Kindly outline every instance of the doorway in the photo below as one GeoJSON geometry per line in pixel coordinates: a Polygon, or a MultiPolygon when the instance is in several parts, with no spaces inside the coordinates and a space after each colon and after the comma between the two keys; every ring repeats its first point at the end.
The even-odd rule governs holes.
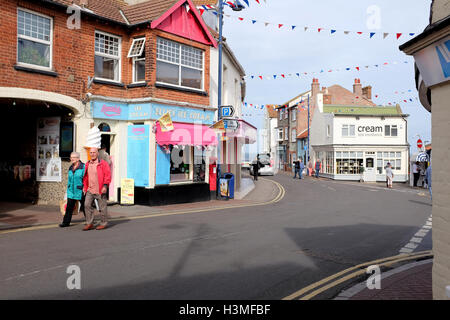
{"type": "Polygon", "coordinates": [[[364,180],[368,182],[375,182],[376,180],[376,174],[375,165],[374,167],[375,159],[372,157],[368,157],[370,158],[366,158],[365,167],[364,180]]]}

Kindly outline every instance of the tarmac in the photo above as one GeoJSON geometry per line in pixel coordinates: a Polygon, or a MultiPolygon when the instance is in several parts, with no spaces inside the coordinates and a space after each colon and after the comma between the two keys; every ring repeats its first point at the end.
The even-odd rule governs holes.
{"type": "MultiPolygon", "coordinates": [[[[409,261],[404,264],[396,264],[394,268],[382,273],[379,289],[369,289],[366,282],[353,283],[337,295],[333,300],[432,300],[432,269],[433,261],[431,252],[426,258],[418,259],[414,262],[409,261]]],[[[263,205],[269,202],[280,201],[284,191],[276,187],[275,183],[268,179],[260,178],[255,184],[248,177],[243,179],[242,188],[236,192],[236,198],[227,201],[219,200],[153,207],[136,205],[132,206],[124,206],[116,205],[108,206],[108,214],[111,220],[117,219],[158,215],[176,214],[180,212],[192,211],[193,212],[225,209],[242,206],[263,205]]],[[[21,203],[0,202],[0,235],[3,233],[20,231],[35,227],[55,227],[63,220],[58,206],[19,204],[21,203]]],[[[80,213],[73,216],[72,224],[84,224],[84,214],[80,213]]],[[[408,189],[409,187],[401,185],[401,189],[408,189]]],[[[283,174],[291,174],[291,172],[281,172],[283,174]]],[[[317,179],[312,177],[304,177],[308,179],[317,179]]]]}

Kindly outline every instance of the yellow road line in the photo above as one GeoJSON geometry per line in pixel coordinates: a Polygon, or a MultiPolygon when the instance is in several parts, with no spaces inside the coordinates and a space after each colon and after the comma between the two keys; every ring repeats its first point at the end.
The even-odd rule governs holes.
{"type": "Polygon", "coordinates": [[[367,266],[374,264],[378,264],[378,263],[387,261],[400,259],[404,257],[411,257],[423,254],[431,254],[431,251],[425,251],[421,252],[407,254],[401,254],[394,256],[375,260],[368,262],[363,263],[358,265],[344,270],[328,277],[310,285],[282,299],[283,300],[292,300],[299,297],[308,292],[334,279],[351,271],[367,266]]]}
{"type": "MultiPolygon", "coordinates": [[[[366,273],[366,270],[360,270],[344,277],[329,284],[316,290],[309,294],[299,299],[300,300],[308,300],[327,290],[340,284],[350,279],[360,275],[366,273]]],[[[430,254],[423,254],[423,255],[408,257],[380,264],[377,266],[389,266],[399,262],[404,261],[430,256],[430,254]]]]}
{"type": "MultiPolygon", "coordinates": [[[[285,190],[283,186],[277,182],[269,179],[262,179],[270,181],[274,183],[279,189],[279,193],[275,198],[270,201],[259,203],[253,203],[237,205],[224,206],[216,208],[194,209],[190,210],[165,213],[147,215],[127,217],[112,218],[110,221],[116,221],[133,220],[149,218],[167,216],[194,213],[223,210],[237,208],[260,206],[272,204],[279,202],[283,198],[285,194],[285,190]]],[[[3,234],[19,232],[26,231],[32,231],[37,230],[48,229],[58,227],[58,224],[53,224],[49,225],[37,226],[0,231],[0,235],[3,234]]],[[[83,223],[75,223],[72,225],[79,225],[83,223]]]]}

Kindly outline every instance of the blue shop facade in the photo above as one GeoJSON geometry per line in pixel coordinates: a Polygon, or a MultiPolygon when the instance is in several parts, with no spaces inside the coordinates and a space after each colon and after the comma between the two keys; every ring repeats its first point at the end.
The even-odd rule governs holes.
{"type": "Polygon", "coordinates": [[[90,109],[94,123],[102,133],[102,145],[111,157],[112,163],[111,168],[113,180],[110,186],[110,200],[120,203],[120,191],[121,179],[126,178],[134,179],[134,203],[144,205],[159,205],[203,201],[210,200],[209,174],[211,158],[216,157],[216,149],[217,139],[213,130],[209,128],[215,121],[215,109],[208,107],[186,106],[174,105],[151,101],[138,102],[134,101],[124,102],[109,101],[105,99],[92,99],[90,105],[90,109]],[[161,126],[158,120],[166,113],[170,114],[174,129],[169,132],[162,132],[161,126]]]}

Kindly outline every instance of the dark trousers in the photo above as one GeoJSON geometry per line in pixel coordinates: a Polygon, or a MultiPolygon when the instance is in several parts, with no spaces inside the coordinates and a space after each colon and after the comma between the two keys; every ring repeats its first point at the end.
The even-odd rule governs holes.
{"type": "Polygon", "coordinates": [[[417,187],[417,183],[420,177],[420,173],[413,173],[414,177],[414,185],[412,186],[417,187]]]}
{"type": "Polygon", "coordinates": [[[254,180],[257,181],[258,179],[258,171],[260,170],[255,170],[254,168],[253,172],[254,170],[253,176],[254,174],[254,180]]]}
{"type": "Polygon", "coordinates": [[[293,176],[294,180],[297,176],[297,173],[298,175],[301,180],[301,175],[299,167],[298,170],[296,167],[294,170],[294,178],[293,176]]]}
{"type": "Polygon", "coordinates": [[[76,201],[79,201],[77,200],[68,198],[67,201],[66,211],[64,216],[62,224],[67,225],[68,225],[71,223],[73,211],[75,207],[76,201]]]}

